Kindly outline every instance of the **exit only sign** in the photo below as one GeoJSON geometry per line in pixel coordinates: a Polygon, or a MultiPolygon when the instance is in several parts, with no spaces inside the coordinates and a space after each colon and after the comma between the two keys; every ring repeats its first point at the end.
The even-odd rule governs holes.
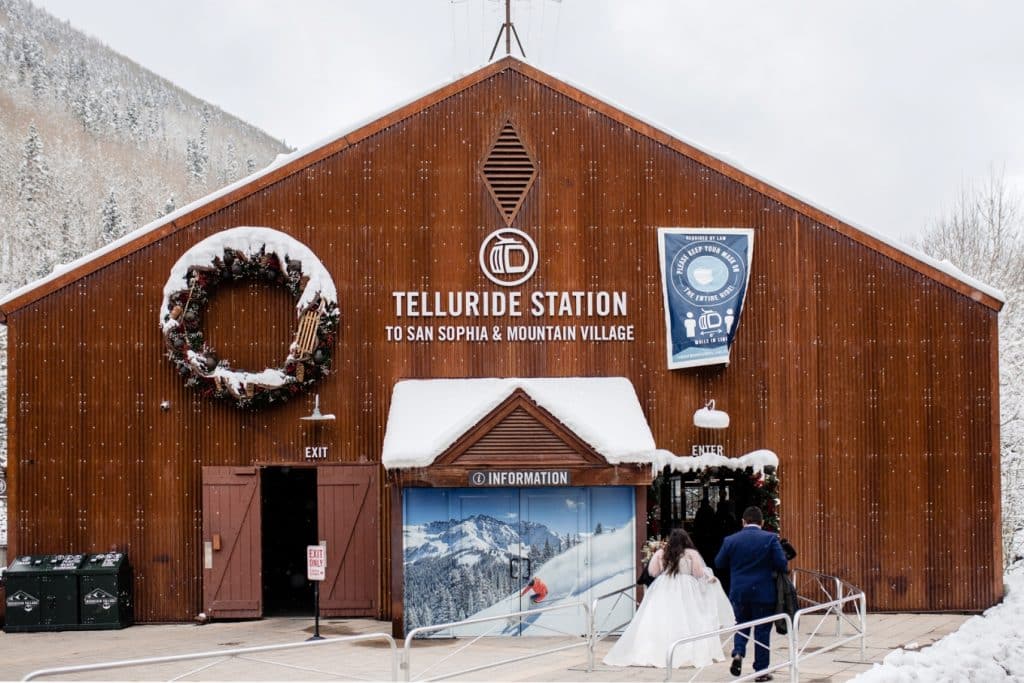
{"type": "Polygon", "coordinates": [[[325,580],[326,571],[326,546],[322,545],[309,545],[307,548],[307,579],[313,581],[321,581],[325,580]]]}

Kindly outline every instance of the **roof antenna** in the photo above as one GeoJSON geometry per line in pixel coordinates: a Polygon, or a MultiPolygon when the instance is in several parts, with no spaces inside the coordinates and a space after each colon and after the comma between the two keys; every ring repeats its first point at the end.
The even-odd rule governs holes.
{"type": "Polygon", "coordinates": [[[500,28],[488,60],[489,61],[493,60],[499,42],[503,32],[505,35],[505,43],[506,55],[511,55],[511,40],[514,34],[516,43],[524,59],[526,59],[526,55],[514,25],[511,20],[511,0],[505,0],[505,21],[500,28]]]}

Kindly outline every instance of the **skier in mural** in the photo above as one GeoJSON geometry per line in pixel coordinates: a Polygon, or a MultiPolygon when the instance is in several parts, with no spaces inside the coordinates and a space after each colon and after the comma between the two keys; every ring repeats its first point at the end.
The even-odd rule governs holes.
{"type": "Polygon", "coordinates": [[[545,583],[538,577],[534,575],[520,593],[520,597],[533,590],[533,594],[530,598],[530,601],[533,605],[541,602],[548,596],[548,589],[545,583]]]}

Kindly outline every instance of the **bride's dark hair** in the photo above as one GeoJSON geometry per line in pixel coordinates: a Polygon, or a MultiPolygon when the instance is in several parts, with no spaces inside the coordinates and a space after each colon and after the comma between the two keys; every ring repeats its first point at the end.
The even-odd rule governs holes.
{"type": "Polygon", "coordinates": [[[682,529],[675,529],[670,534],[665,551],[663,564],[665,573],[669,575],[675,575],[679,569],[679,562],[683,555],[686,549],[696,549],[695,545],[686,531],[682,529]]]}

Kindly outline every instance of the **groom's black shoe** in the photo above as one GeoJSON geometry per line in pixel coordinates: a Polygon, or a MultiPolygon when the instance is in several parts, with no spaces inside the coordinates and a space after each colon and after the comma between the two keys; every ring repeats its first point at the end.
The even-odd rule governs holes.
{"type": "Polygon", "coordinates": [[[740,676],[742,668],[742,663],[743,657],[737,654],[738,655],[733,655],[732,662],[730,668],[730,673],[734,676],[740,676]]]}
{"type": "Polygon", "coordinates": [[[773,679],[773,674],[768,673],[757,676],[754,680],[757,682],[772,681],[773,679]]]}

